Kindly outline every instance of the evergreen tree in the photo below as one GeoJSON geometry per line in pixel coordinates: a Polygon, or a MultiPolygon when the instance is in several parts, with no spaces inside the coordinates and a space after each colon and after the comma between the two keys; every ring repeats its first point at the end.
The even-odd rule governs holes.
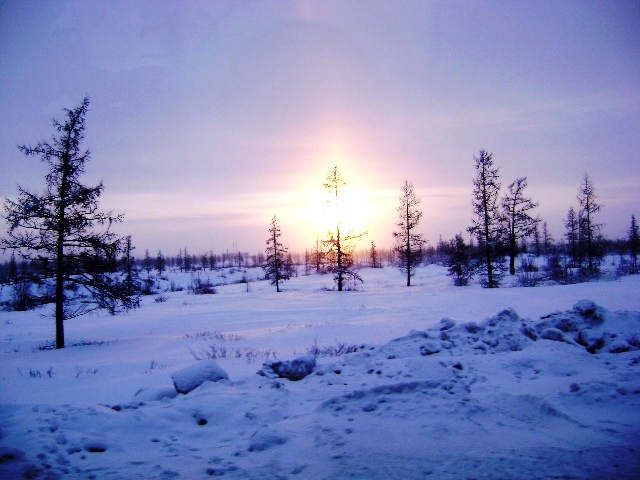
{"type": "Polygon", "coordinates": [[[187,247],[185,246],[183,250],[183,259],[184,271],[187,272],[191,271],[192,267],[192,259],[190,255],[189,255],[187,251],[187,247]]]}
{"type": "Polygon", "coordinates": [[[459,286],[464,286],[468,285],[469,280],[472,276],[473,270],[469,253],[469,247],[466,245],[461,233],[458,233],[450,243],[449,250],[449,256],[447,264],[448,268],[448,275],[453,277],[454,285],[459,286]]]}
{"type": "Polygon", "coordinates": [[[370,266],[373,268],[380,268],[381,266],[380,261],[378,257],[378,254],[375,243],[372,239],[371,243],[369,255],[370,261],[370,266]]]}
{"type": "Polygon", "coordinates": [[[469,233],[476,236],[479,244],[483,251],[482,264],[486,270],[486,281],[485,286],[491,288],[500,286],[498,277],[502,266],[495,259],[501,238],[501,225],[500,211],[498,207],[498,199],[501,185],[499,181],[498,169],[493,166],[492,154],[488,153],[484,150],[480,150],[479,157],[474,157],[476,173],[476,177],[473,182],[474,186],[472,201],[473,211],[472,226],[467,229],[469,233]]]}
{"type": "MultiPolygon", "coordinates": [[[[121,269],[124,273],[124,278],[123,282],[125,291],[128,296],[134,298],[139,296],[141,291],[141,287],[137,271],[135,267],[135,259],[133,255],[133,250],[136,248],[132,246],[131,236],[125,236],[123,254],[121,262],[121,269]]],[[[115,313],[114,308],[111,313],[115,313]]]]}
{"type": "Polygon", "coordinates": [[[574,208],[570,207],[564,223],[565,229],[565,238],[567,242],[567,246],[571,260],[571,264],[575,269],[579,264],[579,253],[578,249],[579,235],[579,222],[577,214],[574,208]]]}
{"type": "Polygon", "coordinates": [[[176,258],[176,263],[181,273],[184,269],[184,263],[182,249],[180,249],[178,254],[176,258]]]}
{"type": "Polygon", "coordinates": [[[535,228],[540,220],[531,216],[529,212],[539,205],[525,196],[524,191],[527,186],[527,181],[526,177],[516,178],[508,187],[508,191],[502,201],[503,212],[506,226],[509,250],[509,271],[511,275],[515,275],[516,271],[515,264],[515,260],[518,253],[518,240],[535,233],[535,228]]]}
{"type": "Polygon", "coordinates": [[[313,250],[314,261],[316,268],[316,273],[320,273],[323,266],[324,258],[324,252],[322,248],[321,249],[322,244],[318,235],[317,234],[315,244],[313,250]]]}
{"type": "Polygon", "coordinates": [[[536,224],[535,228],[534,226],[534,231],[532,235],[533,237],[534,249],[536,257],[540,256],[541,252],[541,247],[540,234],[538,226],[538,224],[536,224]]]}
{"type": "Polygon", "coordinates": [[[549,231],[547,221],[543,222],[543,241],[544,253],[546,254],[550,254],[553,243],[553,239],[549,231]]]}
{"type": "Polygon", "coordinates": [[[276,291],[280,293],[280,282],[290,279],[290,274],[287,268],[286,259],[287,261],[287,248],[285,248],[279,239],[281,235],[280,227],[277,224],[276,217],[274,214],[269,231],[269,237],[266,242],[267,246],[266,251],[266,261],[263,268],[265,272],[265,278],[271,280],[271,284],[276,286],[276,291]]]}
{"type": "Polygon", "coordinates": [[[325,257],[331,265],[335,280],[339,291],[343,291],[345,281],[351,280],[355,283],[357,281],[363,282],[361,277],[352,269],[353,263],[353,254],[355,247],[354,243],[367,233],[345,235],[341,230],[342,225],[340,211],[342,200],[343,188],[347,185],[336,165],[327,175],[323,184],[325,188],[331,195],[330,203],[333,203],[336,211],[336,227],[335,231],[329,231],[327,239],[322,241],[325,252],[325,257]]]}
{"type": "Polygon", "coordinates": [[[166,268],[166,262],[161,250],[159,250],[157,255],[156,258],[156,263],[155,267],[158,274],[162,275],[166,268]]]}
{"type": "Polygon", "coordinates": [[[99,198],[103,190],[102,182],[93,187],[84,186],[80,179],[90,158],[89,151],[82,151],[81,144],[84,139],[85,119],[90,101],[86,97],[80,106],[72,110],[65,109],[67,120],[63,123],[54,120],[53,124],[56,131],[52,144],[41,140],[35,147],[19,146],[20,151],[28,156],[38,157],[49,166],[49,171],[45,177],[46,191],[39,195],[19,187],[19,195],[16,201],[7,199],[5,203],[6,219],[8,226],[8,237],[2,240],[2,247],[12,249],[26,260],[40,263],[44,266],[48,262],[54,265],[52,275],[55,286],[55,302],[56,348],[64,348],[64,321],[99,308],[108,308],[113,312],[138,306],[138,297],[127,293],[127,289],[115,267],[118,253],[123,247],[122,240],[109,230],[112,224],[120,222],[123,216],[99,212],[99,198]]]}
{"type": "Polygon", "coordinates": [[[145,251],[145,255],[143,261],[143,267],[147,274],[149,276],[152,269],[152,263],[148,248],[145,251]]]}
{"type": "Polygon", "coordinates": [[[396,224],[398,231],[393,231],[393,236],[396,242],[396,248],[399,253],[399,267],[402,272],[406,274],[406,285],[410,286],[411,277],[415,274],[415,267],[422,261],[422,247],[425,242],[422,234],[415,232],[423,213],[418,207],[421,202],[420,198],[415,192],[413,185],[409,182],[405,181],[400,199],[400,204],[397,208],[399,218],[396,224]]]}

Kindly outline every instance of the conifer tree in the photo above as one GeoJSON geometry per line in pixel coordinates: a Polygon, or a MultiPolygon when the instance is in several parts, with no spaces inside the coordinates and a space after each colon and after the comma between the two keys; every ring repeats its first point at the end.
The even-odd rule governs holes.
{"type": "Polygon", "coordinates": [[[477,237],[478,243],[483,252],[482,264],[486,270],[486,287],[493,288],[499,286],[498,275],[501,269],[500,264],[496,262],[496,257],[501,238],[501,225],[500,211],[498,207],[498,199],[501,185],[499,181],[498,168],[493,166],[492,154],[480,149],[478,158],[474,156],[476,176],[473,182],[474,186],[472,201],[473,211],[472,226],[468,228],[468,232],[477,237]]]}
{"type": "Polygon", "coordinates": [[[459,286],[467,286],[473,272],[473,269],[469,255],[469,247],[466,245],[461,233],[455,235],[448,248],[449,252],[449,256],[447,264],[448,268],[448,275],[453,277],[454,285],[459,286]]]}
{"type": "Polygon", "coordinates": [[[579,222],[577,214],[574,208],[570,207],[564,223],[565,229],[565,238],[567,242],[567,246],[571,260],[572,267],[577,267],[579,264],[579,250],[578,248],[579,236],[578,232],[579,228],[579,222]]]}
{"type": "Polygon", "coordinates": [[[8,226],[8,237],[3,239],[1,246],[15,251],[25,260],[42,263],[44,273],[48,264],[53,265],[53,273],[40,276],[42,281],[52,280],[55,285],[56,348],[64,348],[64,321],[99,308],[106,308],[113,312],[136,307],[139,301],[136,293],[131,294],[117,269],[117,255],[123,248],[123,240],[110,230],[112,225],[121,221],[123,216],[99,211],[99,198],[104,188],[102,182],[92,188],[81,183],[81,177],[90,158],[89,150],[83,151],[81,146],[84,139],[85,119],[90,102],[86,97],[80,106],[72,110],[65,109],[66,120],[63,124],[54,119],[53,124],[56,131],[52,143],[41,141],[34,147],[22,145],[18,149],[27,156],[38,157],[48,165],[49,170],[45,177],[46,189],[43,194],[36,194],[20,187],[17,201],[7,199],[5,203],[5,216],[8,226]]]}
{"type": "Polygon", "coordinates": [[[637,258],[640,253],[640,231],[638,225],[636,221],[635,215],[631,215],[631,222],[628,234],[629,249],[630,257],[631,269],[631,273],[638,273],[638,267],[637,258]]]}
{"type": "Polygon", "coordinates": [[[166,261],[163,254],[161,250],[159,250],[156,257],[156,263],[155,267],[159,275],[162,275],[166,268],[166,261]]]}
{"type": "Polygon", "coordinates": [[[601,210],[602,206],[595,201],[597,197],[594,186],[587,173],[585,173],[577,196],[580,207],[580,214],[582,221],[580,223],[582,239],[586,247],[585,251],[587,256],[588,268],[590,273],[594,273],[595,269],[596,249],[596,238],[601,225],[595,222],[595,214],[601,210]]]}
{"type": "Polygon", "coordinates": [[[370,244],[370,250],[369,254],[370,262],[370,266],[373,268],[380,268],[381,266],[376,246],[374,241],[372,240],[370,244]]]}
{"type": "Polygon", "coordinates": [[[527,177],[516,178],[508,187],[508,192],[502,200],[502,205],[504,217],[506,224],[509,252],[509,271],[511,275],[515,275],[516,271],[515,264],[515,260],[518,253],[518,240],[533,234],[536,226],[541,221],[536,217],[532,217],[529,212],[539,205],[524,195],[524,191],[527,186],[527,177]]]}
{"type": "Polygon", "coordinates": [[[147,274],[149,276],[152,269],[152,263],[148,248],[145,251],[145,255],[143,261],[143,267],[147,274]]]}
{"type": "Polygon", "coordinates": [[[283,246],[280,240],[281,234],[280,228],[277,224],[276,215],[274,215],[271,222],[271,226],[269,229],[269,237],[266,242],[267,246],[266,251],[266,261],[263,268],[265,272],[265,278],[271,280],[271,284],[276,286],[276,291],[280,293],[280,283],[290,278],[290,270],[287,263],[287,248],[283,246]]]}
{"type": "Polygon", "coordinates": [[[327,235],[327,239],[322,241],[325,248],[325,257],[331,265],[337,285],[338,291],[343,291],[345,282],[349,280],[362,282],[362,278],[352,269],[353,263],[353,252],[355,248],[354,242],[365,236],[367,232],[359,234],[351,233],[345,235],[342,230],[341,213],[342,198],[343,190],[347,183],[343,178],[336,164],[327,175],[323,184],[325,188],[330,194],[330,198],[329,202],[333,203],[336,213],[336,227],[335,231],[329,231],[327,235]]]}
{"type": "Polygon", "coordinates": [[[415,274],[415,267],[422,261],[422,247],[425,242],[421,233],[416,233],[416,229],[423,214],[418,208],[421,202],[420,198],[415,192],[413,185],[409,182],[405,181],[400,199],[400,204],[397,208],[399,218],[395,225],[399,229],[393,232],[393,236],[396,242],[396,249],[399,254],[399,267],[402,272],[406,274],[406,285],[410,286],[411,277],[415,274]]]}

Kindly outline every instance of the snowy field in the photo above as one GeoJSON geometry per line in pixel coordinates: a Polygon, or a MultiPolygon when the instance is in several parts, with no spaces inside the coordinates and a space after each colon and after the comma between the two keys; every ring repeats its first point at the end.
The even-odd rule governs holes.
{"type": "MultiPolygon", "coordinates": [[[[478,287],[453,287],[442,266],[420,268],[411,288],[404,287],[403,274],[392,268],[361,271],[365,283],[352,292],[332,292],[331,276],[299,277],[285,283],[281,294],[265,281],[219,286],[217,295],[188,295],[186,291],[165,293],[164,303],[144,296],[142,308],[120,317],[101,313],[66,321],[67,349],[45,349],[55,336],[49,309],[27,312],[0,312],[0,478],[145,479],[201,479],[213,477],[244,479],[525,479],[538,478],[623,479],[640,478],[640,276],[576,285],[486,290],[478,287]],[[310,374],[297,382],[277,376],[295,358],[310,374]],[[214,368],[212,357],[229,379],[202,382],[214,368]],[[174,381],[196,388],[185,394],[175,392],[174,381]]],[[[174,282],[186,284],[189,276],[173,274],[174,282]]]]}

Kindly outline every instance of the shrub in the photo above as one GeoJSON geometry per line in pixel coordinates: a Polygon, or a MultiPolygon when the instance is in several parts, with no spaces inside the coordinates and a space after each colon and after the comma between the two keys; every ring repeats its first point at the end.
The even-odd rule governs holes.
{"type": "Polygon", "coordinates": [[[330,357],[339,356],[356,352],[363,349],[364,345],[347,344],[342,342],[336,342],[336,345],[332,345],[319,347],[316,338],[313,345],[307,349],[307,354],[316,357],[330,357]]]}
{"type": "Polygon", "coordinates": [[[188,287],[188,293],[196,295],[209,294],[216,294],[217,292],[208,276],[206,280],[202,280],[200,276],[196,275],[191,278],[191,281],[188,287]]]}

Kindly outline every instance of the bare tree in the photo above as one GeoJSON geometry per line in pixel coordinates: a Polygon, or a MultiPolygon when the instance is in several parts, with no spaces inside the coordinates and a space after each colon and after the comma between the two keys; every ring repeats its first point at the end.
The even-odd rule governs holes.
{"type": "Polygon", "coordinates": [[[400,198],[400,204],[397,208],[399,218],[395,225],[399,229],[393,232],[393,236],[396,241],[396,249],[399,253],[399,267],[402,272],[406,274],[406,285],[410,287],[411,279],[415,272],[415,268],[420,262],[422,258],[422,247],[425,242],[421,233],[416,233],[415,231],[423,214],[418,208],[421,202],[420,198],[415,192],[413,185],[406,180],[402,188],[402,194],[400,198]]]}
{"type": "Polygon", "coordinates": [[[515,275],[516,271],[515,264],[515,260],[518,253],[518,240],[533,234],[536,226],[541,221],[536,217],[532,217],[529,212],[539,205],[533,202],[530,198],[526,197],[524,191],[527,186],[527,177],[516,178],[508,187],[508,191],[502,200],[502,205],[504,217],[506,223],[509,251],[509,270],[511,275],[515,275]]]}
{"type": "Polygon", "coordinates": [[[343,291],[345,281],[349,280],[362,282],[362,278],[351,268],[353,265],[353,252],[355,247],[354,242],[363,237],[367,233],[355,234],[350,232],[347,236],[341,230],[340,208],[341,209],[343,189],[347,185],[336,165],[332,169],[327,175],[324,181],[324,186],[331,196],[329,202],[333,204],[336,211],[336,229],[327,233],[328,238],[322,241],[325,248],[325,258],[331,263],[338,289],[338,291],[343,291]]]}
{"type": "Polygon", "coordinates": [[[486,269],[487,280],[485,285],[490,288],[498,287],[499,283],[496,273],[497,265],[495,259],[496,250],[499,245],[501,234],[500,212],[498,206],[498,199],[501,185],[499,181],[498,169],[493,166],[492,154],[480,149],[479,157],[474,157],[476,173],[476,177],[473,182],[474,186],[472,201],[473,211],[472,226],[467,229],[469,233],[476,236],[480,247],[484,252],[483,264],[486,269]]]}
{"type": "Polygon", "coordinates": [[[290,268],[287,262],[287,248],[285,248],[279,239],[281,235],[280,227],[277,225],[276,216],[274,215],[271,222],[271,226],[269,229],[269,237],[266,242],[267,243],[266,254],[266,261],[263,268],[265,272],[265,278],[270,279],[272,285],[276,285],[276,291],[280,293],[280,282],[290,279],[290,268]]]}
{"type": "Polygon", "coordinates": [[[113,312],[138,306],[139,298],[136,291],[132,295],[117,270],[117,256],[123,247],[122,240],[109,230],[113,224],[121,221],[123,216],[99,212],[99,198],[103,190],[102,182],[93,188],[83,185],[80,180],[91,153],[81,150],[89,101],[86,97],[80,106],[72,110],[66,109],[66,122],[52,121],[56,131],[51,144],[42,140],[35,147],[19,146],[20,151],[28,156],[38,157],[50,167],[45,177],[46,191],[39,196],[20,187],[18,201],[7,199],[5,203],[6,219],[9,227],[8,236],[2,240],[2,247],[15,250],[26,260],[39,262],[45,266],[50,262],[55,266],[51,274],[43,274],[43,281],[51,278],[55,283],[55,298],[56,348],[64,348],[64,321],[99,308],[106,308],[113,312]]]}

